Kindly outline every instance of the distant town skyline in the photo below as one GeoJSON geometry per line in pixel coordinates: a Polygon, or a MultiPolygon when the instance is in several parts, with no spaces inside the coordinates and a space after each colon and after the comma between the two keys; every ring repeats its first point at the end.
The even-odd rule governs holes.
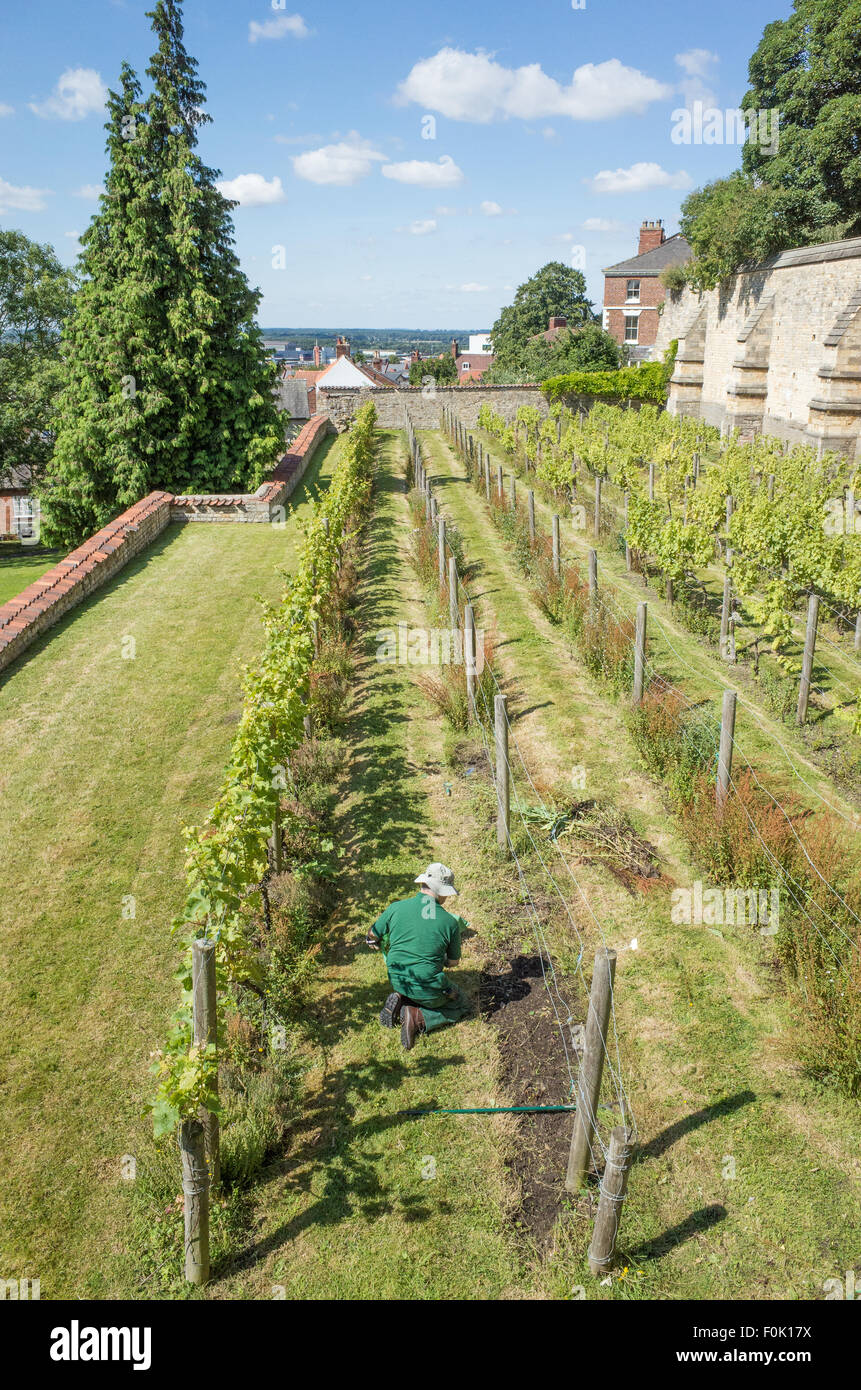
{"type": "MultiPolygon", "coordinates": [[[[468,321],[480,332],[490,327],[519,284],[550,259],[583,268],[591,301],[600,309],[604,266],[633,255],[642,218],[661,218],[671,235],[686,192],[738,166],[737,144],[679,143],[678,109],[736,108],[747,87],[747,64],[766,23],[789,14],[789,0],[729,0],[719,8],[642,7],[631,0],[550,0],[524,8],[477,0],[468,7],[441,0],[431,9],[390,10],[333,0],[325,7],[302,7],[301,0],[186,0],[185,44],[198,61],[213,124],[202,130],[201,156],[221,170],[224,193],[240,202],[234,213],[238,254],[249,279],[263,291],[259,322],[268,329],[284,323],[352,322],[380,332],[395,321],[416,327],[468,321]]],[[[64,261],[74,262],[78,237],[95,210],[105,169],[104,98],[127,59],[143,81],[153,44],[145,3],[46,0],[38,6],[20,6],[4,14],[5,51],[0,63],[0,222],[54,245],[64,261]]]]}

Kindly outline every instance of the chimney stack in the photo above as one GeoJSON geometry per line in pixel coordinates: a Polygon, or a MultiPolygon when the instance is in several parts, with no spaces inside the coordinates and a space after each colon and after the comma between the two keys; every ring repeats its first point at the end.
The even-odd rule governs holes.
{"type": "Polygon", "coordinates": [[[555,316],[550,318],[549,323],[549,330],[560,329],[567,328],[567,318],[563,316],[555,316]]]}
{"type": "Polygon", "coordinates": [[[666,239],[662,221],[643,221],[640,228],[638,254],[641,255],[660,246],[666,239]]]}
{"type": "Polygon", "coordinates": [[[350,358],[350,342],[339,334],[336,341],[336,360],[345,357],[350,358]]]}
{"type": "Polygon", "coordinates": [[[315,367],[319,367],[321,365],[322,357],[322,353],[319,344],[315,344],[313,352],[313,359],[315,367]]]}
{"type": "Polygon", "coordinates": [[[460,354],[459,345],[456,339],[452,339],[451,348],[451,353],[454,359],[456,360],[460,354]]]}

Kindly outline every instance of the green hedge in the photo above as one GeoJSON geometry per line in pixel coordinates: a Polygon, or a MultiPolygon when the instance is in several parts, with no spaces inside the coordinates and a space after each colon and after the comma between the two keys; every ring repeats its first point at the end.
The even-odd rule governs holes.
{"type": "Polygon", "coordinates": [[[569,373],[547,379],[542,385],[542,391],[549,400],[557,401],[573,395],[588,395],[602,399],[619,400],[629,399],[647,401],[663,405],[666,399],[668,378],[672,373],[677,343],[674,339],[663,361],[645,363],[638,367],[625,367],[615,371],[586,371],[569,373]]]}

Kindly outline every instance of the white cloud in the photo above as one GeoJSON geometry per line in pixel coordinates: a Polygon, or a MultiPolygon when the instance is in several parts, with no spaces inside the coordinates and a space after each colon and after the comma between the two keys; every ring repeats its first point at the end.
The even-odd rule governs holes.
{"type": "Polygon", "coordinates": [[[656,188],[670,188],[677,189],[686,188],[691,185],[690,176],[683,170],[672,175],[655,162],[638,162],[626,169],[602,170],[591,179],[583,180],[591,185],[592,191],[598,193],[637,193],[656,188]]]}
{"type": "Polygon", "coordinates": [[[103,185],[99,184],[85,184],[73,191],[73,196],[91,201],[98,200],[106,191],[103,185]]]}
{"type": "Polygon", "coordinates": [[[469,282],[458,286],[450,286],[449,289],[456,289],[463,293],[472,293],[487,292],[490,286],[480,284],[475,282],[469,282]]]}
{"type": "Polygon", "coordinates": [[[302,16],[298,14],[279,16],[261,23],[252,20],[249,25],[249,42],[254,43],[261,39],[280,39],[289,36],[297,38],[307,38],[311,32],[307,27],[302,16]]]}
{"type": "Polygon", "coordinates": [[[713,106],[717,99],[716,94],[711,85],[714,75],[712,70],[720,61],[718,55],[706,49],[693,49],[675,55],[675,62],[686,75],[679,85],[687,107],[697,100],[702,101],[705,106],[713,106]]]}
{"type": "MultiPolygon", "coordinates": [[[[436,231],[438,225],[435,219],[426,219],[424,220],[415,220],[406,230],[411,234],[417,236],[429,235],[436,231]]],[[[402,231],[406,229],[399,228],[397,230],[402,231]]]]}
{"type": "Polygon", "coordinates": [[[30,109],[41,118],[57,118],[65,120],[80,120],[89,114],[103,110],[107,97],[107,89],[99,73],[91,68],[70,68],[63,72],[52,94],[42,102],[29,103],[30,109]]]}
{"type": "Polygon", "coordinates": [[[401,104],[413,102],[453,119],[483,123],[511,117],[530,119],[563,115],[578,120],[598,120],[644,110],[650,102],[671,96],[671,88],[614,59],[598,64],[588,63],[576,68],[570,84],[565,87],[547,75],[537,63],[511,70],[497,63],[485,52],[470,53],[447,46],[431,58],[419,61],[397,88],[396,99],[401,104]]]}
{"type": "Polygon", "coordinates": [[[14,108],[9,104],[0,102],[0,118],[9,116],[14,114],[14,108]]]}
{"type": "Polygon", "coordinates": [[[384,177],[398,182],[425,187],[451,187],[459,185],[464,179],[463,171],[457,166],[451,156],[445,155],[437,162],[414,160],[384,165],[381,171],[384,177]]]}
{"type": "Polygon", "coordinates": [[[29,186],[15,186],[0,178],[0,214],[11,210],[32,212],[44,210],[46,205],[44,199],[52,192],[48,189],[40,189],[29,186]]]}
{"type": "Polygon", "coordinates": [[[260,173],[247,173],[236,176],[233,180],[218,181],[217,186],[224,197],[245,207],[261,206],[282,203],[287,199],[280,177],[275,176],[269,181],[260,173]]]}
{"type": "Polygon", "coordinates": [[[494,217],[503,215],[503,208],[497,202],[486,200],[481,203],[480,210],[485,216],[494,217]]]}
{"type": "Polygon", "coordinates": [[[371,172],[374,162],[384,162],[386,157],[374,149],[370,143],[361,139],[356,132],[352,132],[346,141],[321,147],[294,157],[292,161],[295,174],[300,178],[317,184],[345,186],[354,184],[371,172]]]}
{"type": "Polygon", "coordinates": [[[435,208],[435,214],[438,216],[452,216],[457,215],[457,209],[450,206],[442,205],[435,208]]]}

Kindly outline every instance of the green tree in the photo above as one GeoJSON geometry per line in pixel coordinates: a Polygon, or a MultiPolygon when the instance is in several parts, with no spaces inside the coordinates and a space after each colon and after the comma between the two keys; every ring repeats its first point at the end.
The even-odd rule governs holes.
{"type": "Polygon", "coordinates": [[[681,229],[692,245],[695,257],[688,267],[688,280],[698,288],[712,287],[746,260],[757,260],[786,248],[861,234],[861,0],[795,0],[790,17],[767,25],[749,65],[749,89],[740,104],[745,111],[772,114],[772,121],[764,123],[760,114],[756,132],[743,146],[741,170],[692,193],[682,206],[681,229]],[[771,140],[773,113],[779,116],[778,137],[771,140]]]}
{"type": "Polygon", "coordinates": [[[56,451],[44,495],[45,530],[49,540],[67,543],[98,527],[151,489],[208,492],[255,489],[276,455],[284,435],[272,392],[276,378],[255,322],[260,295],[248,285],[233,248],[232,206],[216,188],[217,171],[205,166],[196,151],[199,127],[211,120],[203,109],[205,88],[197,76],[197,64],[184,48],[180,5],[174,0],[159,0],[150,16],[159,44],[147,71],[153,88],[144,101],[134,71],[123,66],[120,93],[110,93],[107,148],[109,168],[100,210],[81,242],[84,282],[64,340],[68,377],[62,399],[56,451]]]}
{"type": "Polygon", "coordinates": [[[594,322],[595,316],[586,295],[586,285],[583,273],[555,260],[546,264],[528,280],[518,287],[512,305],[503,308],[491,331],[496,365],[503,370],[523,370],[525,352],[530,338],[547,329],[551,317],[565,317],[572,328],[594,322]]]}
{"type": "Polygon", "coordinates": [[[420,386],[425,383],[426,378],[431,377],[437,385],[446,385],[456,383],[457,379],[457,369],[454,357],[450,353],[438,358],[423,359],[410,364],[409,382],[410,386],[420,386]]]}
{"type": "Polygon", "coordinates": [[[34,243],[18,230],[0,230],[0,477],[14,467],[29,466],[35,479],[41,475],[52,450],[51,435],[62,374],[59,352],[60,331],[71,307],[75,276],[60,263],[51,247],[34,243]]]}

